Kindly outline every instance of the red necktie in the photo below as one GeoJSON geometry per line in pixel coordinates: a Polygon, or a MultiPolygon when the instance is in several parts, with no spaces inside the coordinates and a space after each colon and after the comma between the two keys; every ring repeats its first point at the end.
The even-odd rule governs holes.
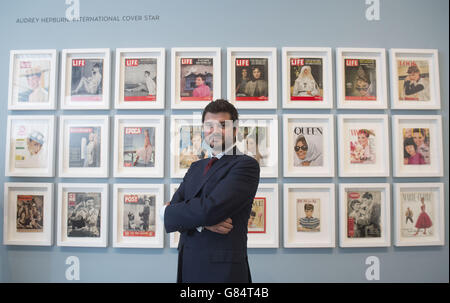
{"type": "Polygon", "coordinates": [[[205,167],[203,175],[207,175],[206,174],[213,164],[218,160],[219,160],[218,158],[214,157],[212,157],[209,161],[206,167],[205,167]]]}

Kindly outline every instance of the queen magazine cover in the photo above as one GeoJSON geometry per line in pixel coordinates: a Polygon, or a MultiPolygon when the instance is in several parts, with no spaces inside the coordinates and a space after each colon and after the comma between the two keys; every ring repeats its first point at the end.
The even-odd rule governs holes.
{"type": "Polygon", "coordinates": [[[101,219],[101,193],[77,192],[68,192],[67,217],[67,237],[85,237],[96,238],[100,237],[101,219]]]}
{"type": "Polygon", "coordinates": [[[180,86],[179,88],[181,101],[212,101],[213,97],[213,58],[180,58],[181,63],[180,70],[180,86]]]}
{"type": "Polygon", "coordinates": [[[269,73],[268,66],[268,58],[235,58],[235,81],[236,85],[235,90],[235,101],[268,101],[268,77],[269,73]]]}
{"type": "Polygon", "coordinates": [[[156,101],[157,87],[157,60],[153,58],[125,58],[124,87],[124,101],[156,101]]]}
{"type": "Polygon", "coordinates": [[[124,221],[123,228],[123,237],[155,237],[155,196],[150,194],[125,194],[123,202],[123,217],[124,221]]]}
{"type": "Polygon", "coordinates": [[[293,163],[294,167],[299,167],[312,166],[323,167],[323,127],[315,127],[304,125],[300,125],[295,127],[292,135],[294,146],[288,148],[294,148],[293,163]]]}
{"type": "Polygon", "coordinates": [[[347,234],[348,238],[378,238],[382,236],[381,215],[381,192],[372,190],[366,191],[363,190],[359,191],[347,191],[346,199],[347,205],[347,234]]]}
{"type": "Polygon", "coordinates": [[[71,101],[103,101],[103,59],[72,59],[71,64],[71,101]]]}
{"type": "Polygon", "coordinates": [[[44,220],[44,207],[43,209],[44,196],[40,195],[17,195],[17,206],[16,229],[17,232],[43,232],[44,220]]]}
{"type": "Polygon", "coordinates": [[[376,59],[344,59],[345,63],[344,65],[345,73],[345,100],[350,101],[354,100],[363,101],[377,101],[376,64],[376,59]]]}
{"type": "Polygon", "coordinates": [[[323,101],[323,65],[322,58],[290,58],[289,62],[290,70],[290,101],[323,101]]]}

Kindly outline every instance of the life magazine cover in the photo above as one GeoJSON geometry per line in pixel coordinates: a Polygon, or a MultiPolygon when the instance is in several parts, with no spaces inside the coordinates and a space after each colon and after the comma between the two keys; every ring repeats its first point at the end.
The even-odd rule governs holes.
{"type": "Polygon", "coordinates": [[[431,100],[430,97],[430,84],[429,61],[425,60],[419,60],[397,59],[398,86],[399,96],[399,100],[422,101],[426,102],[431,100]]]}
{"type": "Polygon", "coordinates": [[[235,81],[236,85],[235,90],[235,100],[240,101],[267,101],[269,88],[268,85],[268,58],[235,58],[235,81]]]}
{"type": "Polygon", "coordinates": [[[247,126],[243,127],[239,127],[238,129],[236,145],[239,150],[245,154],[256,159],[261,167],[266,167],[270,166],[271,162],[270,155],[270,146],[271,140],[270,127],[262,126],[252,126],[248,127],[247,126]]]}
{"type": "Polygon", "coordinates": [[[304,125],[294,126],[294,130],[291,136],[293,140],[294,145],[288,148],[294,148],[293,163],[294,167],[314,166],[321,167],[323,166],[323,146],[324,142],[323,133],[323,127],[315,127],[304,125]]]}
{"type": "Polygon", "coordinates": [[[371,129],[357,129],[353,128],[349,130],[349,140],[348,144],[350,145],[350,164],[356,164],[360,163],[363,164],[376,164],[376,146],[375,131],[371,129]]]}
{"type": "Polygon", "coordinates": [[[155,167],[155,127],[124,127],[123,142],[123,167],[155,167]]]}
{"type": "Polygon", "coordinates": [[[255,197],[253,201],[252,207],[250,215],[248,222],[248,233],[265,233],[266,231],[266,202],[267,202],[265,197],[255,197]]]}
{"type": "Polygon", "coordinates": [[[364,101],[373,101],[377,100],[376,65],[376,59],[354,59],[344,59],[345,87],[345,100],[350,101],[355,100],[364,101]]]}
{"type": "Polygon", "coordinates": [[[103,59],[71,59],[71,101],[102,101],[103,97],[103,59]]]}
{"type": "Polygon", "coordinates": [[[430,148],[430,128],[402,128],[403,142],[403,153],[404,165],[431,165],[430,148]]]}
{"type": "Polygon", "coordinates": [[[123,200],[123,237],[155,237],[155,196],[150,194],[125,194],[123,200]]]}
{"type": "Polygon", "coordinates": [[[157,87],[157,59],[151,58],[124,58],[125,65],[124,78],[124,101],[156,101],[157,87]]]}
{"type": "Polygon", "coordinates": [[[75,127],[70,127],[69,134],[70,132],[69,147],[69,167],[100,167],[101,148],[101,127],[84,127],[79,126],[75,127]]]}
{"type": "Polygon", "coordinates": [[[16,101],[20,103],[44,103],[49,102],[49,96],[50,74],[51,63],[50,59],[19,58],[15,60],[15,65],[13,83],[13,101],[16,101]]]}
{"type": "Polygon", "coordinates": [[[184,125],[179,127],[179,134],[180,138],[179,147],[180,152],[179,155],[179,166],[184,169],[189,168],[192,163],[199,160],[203,159],[208,158],[208,152],[205,144],[203,140],[202,126],[184,125]]]}
{"type": "Polygon", "coordinates": [[[297,232],[320,232],[320,224],[321,202],[319,198],[309,198],[303,199],[297,199],[297,215],[296,219],[297,225],[297,232]]]}
{"type": "Polygon", "coordinates": [[[100,237],[101,219],[101,193],[77,192],[68,192],[67,195],[68,200],[67,207],[67,237],[88,237],[95,238],[100,237]]]}
{"type": "Polygon", "coordinates": [[[347,205],[347,234],[348,238],[377,238],[381,237],[383,232],[381,224],[381,192],[379,191],[367,190],[369,191],[360,190],[354,191],[347,191],[346,199],[347,205]]]}
{"type": "Polygon", "coordinates": [[[180,99],[182,101],[212,101],[213,95],[213,58],[180,58],[180,99]]]}
{"type": "Polygon", "coordinates": [[[408,192],[400,192],[400,199],[401,206],[400,217],[400,233],[402,237],[409,238],[431,237],[435,234],[433,221],[435,221],[434,216],[435,218],[434,209],[435,197],[433,192],[419,191],[408,192]]]}
{"type": "Polygon", "coordinates": [[[290,70],[289,77],[290,75],[290,101],[323,101],[323,65],[322,58],[290,58],[289,62],[290,70]]]}
{"type": "Polygon", "coordinates": [[[43,232],[44,220],[44,207],[43,209],[44,196],[40,195],[17,195],[17,206],[16,229],[17,232],[43,232]]]}
{"type": "Polygon", "coordinates": [[[48,123],[42,122],[43,123],[20,120],[14,120],[12,126],[12,135],[11,133],[13,147],[14,161],[14,166],[17,168],[44,168],[48,166],[48,156],[47,156],[49,128],[48,123]]]}

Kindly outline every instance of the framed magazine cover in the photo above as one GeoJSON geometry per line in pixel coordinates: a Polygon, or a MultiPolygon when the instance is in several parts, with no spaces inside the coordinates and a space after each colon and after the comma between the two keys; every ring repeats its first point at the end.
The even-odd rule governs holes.
{"type": "Polygon", "coordinates": [[[78,177],[89,178],[108,177],[109,161],[109,116],[104,115],[88,116],[60,115],[59,154],[59,177],[78,177]]]}
{"type": "Polygon", "coordinates": [[[171,89],[172,95],[171,107],[175,109],[203,109],[208,103],[221,97],[221,49],[213,47],[207,47],[203,48],[172,48],[171,55],[171,80],[172,78],[171,89]]]}
{"type": "Polygon", "coordinates": [[[6,182],[4,185],[4,201],[3,242],[4,245],[26,245],[51,246],[53,242],[53,183],[26,183],[6,182]]]}
{"type": "Polygon", "coordinates": [[[389,137],[387,115],[366,115],[354,114],[352,115],[338,115],[339,175],[341,177],[384,177],[389,176],[390,171],[389,146],[389,137]]]}
{"type": "Polygon", "coordinates": [[[333,94],[332,61],[331,48],[293,47],[283,47],[282,52],[283,108],[333,108],[333,94]]]}
{"type": "Polygon", "coordinates": [[[96,109],[109,109],[110,105],[110,49],[62,49],[61,70],[60,103],[61,109],[83,109],[87,110],[96,109]]]}
{"type": "Polygon", "coordinates": [[[445,212],[444,183],[396,183],[394,186],[395,212],[394,216],[395,220],[395,246],[426,246],[445,245],[445,212]]]}
{"type": "Polygon", "coordinates": [[[284,222],[283,226],[284,232],[284,247],[289,248],[318,248],[335,247],[335,184],[311,184],[289,183],[284,185],[283,196],[284,222]]]}
{"type": "Polygon", "coordinates": [[[336,48],[337,66],[337,92],[338,108],[380,109],[387,109],[387,97],[386,52],[384,48],[336,48]]]}
{"type": "Polygon", "coordinates": [[[438,177],[443,176],[444,171],[442,124],[442,119],[440,115],[392,115],[393,133],[393,148],[394,176],[399,177],[438,177]]]}
{"type": "Polygon", "coordinates": [[[201,115],[171,115],[171,130],[170,167],[170,172],[171,178],[183,178],[192,163],[199,160],[204,159],[209,157],[209,148],[204,140],[204,137],[202,128],[201,115]]]}
{"type": "Polygon", "coordinates": [[[58,183],[58,201],[57,224],[57,246],[87,247],[107,247],[108,227],[108,184],[96,183],[58,183]]]}
{"type": "MultiPolygon", "coordinates": [[[[169,233],[169,247],[172,248],[178,248],[179,241],[180,237],[180,232],[176,231],[175,232],[169,233]]],[[[173,183],[171,184],[170,185],[170,195],[168,201],[170,201],[180,185],[180,183],[173,183]]]]}
{"type": "Polygon", "coordinates": [[[162,178],[164,175],[164,115],[115,115],[114,132],[115,136],[114,147],[114,177],[137,178],[162,178]]]}
{"type": "Polygon", "coordinates": [[[56,88],[57,66],[57,60],[58,54],[55,49],[45,49],[43,50],[10,50],[10,57],[9,80],[8,107],[9,110],[52,110],[56,108],[56,88]]]}
{"type": "Polygon", "coordinates": [[[116,56],[115,97],[115,108],[120,109],[160,109],[164,108],[165,92],[165,48],[118,48],[116,51],[116,56]]]}
{"type": "Polygon", "coordinates": [[[113,201],[113,247],[130,248],[162,248],[164,245],[164,227],[160,219],[159,211],[163,204],[164,188],[164,184],[114,184],[113,201]]]}
{"type": "Polygon", "coordinates": [[[391,245],[391,241],[390,234],[391,230],[390,219],[390,184],[386,183],[366,183],[362,184],[340,184],[340,209],[339,213],[340,221],[340,247],[387,247],[391,245]]]}
{"type": "Polygon", "coordinates": [[[20,177],[53,177],[55,174],[54,170],[55,124],[55,117],[51,115],[9,115],[7,123],[7,133],[5,153],[5,176],[20,177]]]}
{"type": "Polygon", "coordinates": [[[441,109],[438,53],[438,49],[390,49],[391,90],[392,109],[415,109],[419,110],[436,109],[441,109]]]}
{"type": "Polygon", "coordinates": [[[256,159],[260,166],[260,178],[271,177],[278,177],[278,120],[277,115],[240,115],[239,120],[239,125],[237,133],[236,144],[237,148],[242,152],[256,159]]]}
{"type": "Polygon", "coordinates": [[[253,201],[252,208],[248,222],[247,247],[250,248],[279,248],[279,238],[278,221],[279,215],[278,188],[278,184],[274,183],[260,183],[253,201]]]}
{"type": "Polygon", "coordinates": [[[285,177],[332,177],[335,175],[334,146],[334,119],[333,115],[309,115],[285,114],[283,117],[283,152],[284,166],[283,168],[285,177]]]}
{"type": "Polygon", "coordinates": [[[249,48],[231,47],[227,49],[227,67],[228,81],[227,92],[228,100],[232,103],[239,109],[246,109],[250,108],[257,109],[277,109],[277,61],[276,48],[253,47],[249,48]]]}

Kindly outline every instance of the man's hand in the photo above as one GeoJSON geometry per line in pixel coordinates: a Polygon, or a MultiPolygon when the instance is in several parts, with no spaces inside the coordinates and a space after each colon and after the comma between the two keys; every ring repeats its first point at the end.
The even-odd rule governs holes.
{"type": "Polygon", "coordinates": [[[227,219],[215,225],[211,226],[205,226],[206,229],[212,232],[218,233],[223,235],[227,234],[231,231],[233,227],[231,218],[227,218],[227,219]]]}

